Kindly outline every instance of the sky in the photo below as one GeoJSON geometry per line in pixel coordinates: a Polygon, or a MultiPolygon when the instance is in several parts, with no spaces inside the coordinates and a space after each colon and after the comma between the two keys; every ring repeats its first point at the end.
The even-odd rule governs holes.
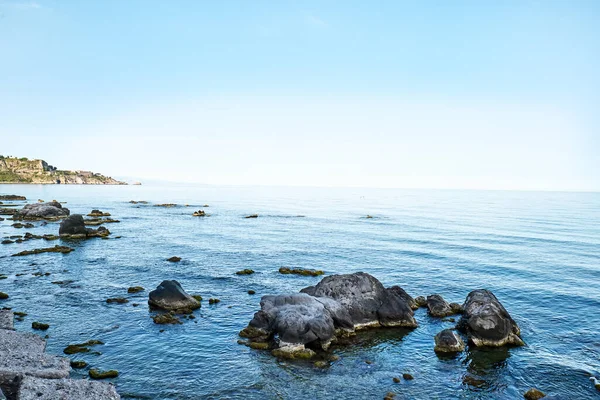
{"type": "Polygon", "coordinates": [[[0,154],[43,159],[62,169],[81,169],[143,181],[159,180],[224,185],[272,185],[600,191],[600,0],[415,1],[268,1],[0,0],[0,154]]]}

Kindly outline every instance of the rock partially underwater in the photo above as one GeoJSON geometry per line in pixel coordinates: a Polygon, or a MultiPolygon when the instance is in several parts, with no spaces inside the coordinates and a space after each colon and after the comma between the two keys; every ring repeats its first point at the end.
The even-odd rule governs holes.
{"type": "Polygon", "coordinates": [[[149,297],[148,304],[152,307],[170,311],[194,310],[201,307],[200,302],[186,292],[176,280],[165,280],[154,290],[149,293],[149,297]]]}
{"type": "Polygon", "coordinates": [[[514,345],[519,346],[524,344],[520,337],[520,330],[518,326],[493,293],[488,290],[480,289],[469,293],[463,306],[464,312],[462,317],[457,326],[457,328],[468,336],[469,342],[477,346],[488,346],[497,347],[507,345],[514,345]]]}
{"type": "Polygon", "coordinates": [[[271,343],[270,347],[274,347],[273,354],[280,357],[297,358],[308,358],[315,354],[312,348],[327,349],[338,337],[353,334],[356,330],[369,327],[402,327],[413,328],[417,326],[411,307],[414,300],[398,287],[386,289],[377,279],[368,274],[360,272],[355,274],[335,275],[324,278],[317,286],[304,288],[299,294],[272,296],[264,296],[261,300],[261,310],[256,313],[246,328],[240,332],[240,336],[249,338],[251,342],[271,343]]]}
{"type": "Polygon", "coordinates": [[[59,230],[59,235],[63,238],[70,238],[75,239],[97,237],[105,237],[111,234],[109,230],[102,226],[97,229],[87,228],[82,215],[78,214],[75,214],[70,216],[61,222],[59,230]]]}

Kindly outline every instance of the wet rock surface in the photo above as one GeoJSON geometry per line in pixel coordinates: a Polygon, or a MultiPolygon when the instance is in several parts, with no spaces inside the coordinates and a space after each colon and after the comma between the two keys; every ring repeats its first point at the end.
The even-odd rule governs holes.
{"type": "Polygon", "coordinates": [[[480,289],[469,293],[463,306],[464,313],[457,326],[458,329],[467,334],[470,342],[477,346],[488,346],[497,347],[507,345],[522,345],[524,344],[520,337],[520,330],[518,326],[493,293],[488,290],[480,289]]]}
{"type": "Polygon", "coordinates": [[[432,294],[434,295],[427,296],[427,305],[428,311],[431,316],[438,317],[443,317],[451,315],[455,313],[452,309],[450,305],[445,301],[441,295],[437,294],[432,294]]]}
{"type": "Polygon", "coordinates": [[[200,302],[188,294],[176,280],[165,280],[154,290],[149,293],[149,305],[156,308],[163,309],[168,311],[173,310],[184,310],[188,309],[192,310],[200,307],[200,302]]]}
{"type": "Polygon", "coordinates": [[[450,329],[445,329],[438,333],[435,337],[435,344],[434,351],[437,353],[454,353],[462,351],[465,349],[465,345],[463,341],[458,334],[454,331],[450,329]]]}

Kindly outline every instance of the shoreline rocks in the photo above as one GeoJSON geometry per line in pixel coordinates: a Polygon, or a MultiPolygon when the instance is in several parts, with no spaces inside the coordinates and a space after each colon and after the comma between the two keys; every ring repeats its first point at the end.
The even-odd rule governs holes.
{"type": "Polygon", "coordinates": [[[65,254],[69,253],[75,249],[65,246],[61,246],[57,245],[49,248],[45,248],[30,250],[23,251],[12,255],[12,257],[19,256],[23,256],[35,254],[46,253],[60,253],[65,254]]]}
{"type": "Polygon", "coordinates": [[[478,347],[483,346],[499,347],[506,345],[513,345],[520,346],[525,344],[520,337],[520,330],[518,326],[493,293],[488,290],[482,289],[470,292],[463,305],[464,313],[456,328],[468,336],[469,342],[478,347]]]}
{"type": "Polygon", "coordinates": [[[93,382],[86,380],[69,379],[69,374],[71,369],[70,362],[67,358],[46,354],[46,341],[39,336],[31,333],[19,332],[12,330],[12,322],[13,312],[1,312],[3,322],[0,326],[0,393],[4,394],[8,400],[53,400],[57,399],[70,400],[118,400],[120,397],[112,384],[93,382]]]}

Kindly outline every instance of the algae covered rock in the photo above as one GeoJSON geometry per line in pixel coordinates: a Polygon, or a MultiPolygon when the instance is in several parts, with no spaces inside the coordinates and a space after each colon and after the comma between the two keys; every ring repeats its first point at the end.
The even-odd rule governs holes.
{"type": "Polygon", "coordinates": [[[23,256],[44,253],[60,253],[65,254],[69,253],[74,250],[74,249],[67,246],[61,246],[57,245],[49,248],[45,248],[30,250],[23,251],[12,255],[13,257],[18,256],[23,256]]]}
{"type": "Polygon", "coordinates": [[[308,269],[296,268],[282,267],[278,269],[281,274],[291,274],[307,276],[319,276],[324,274],[323,270],[318,270],[308,269]]]}
{"type": "Polygon", "coordinates": [[[531,388],[524,394],[524,398],[527,400],[538,400],[543,398],[546,397],[544,393],[539,390],[535,388],[531,388]]]}
{"type": "Polygon", "coordinates": [[[168,257],[167,261],[172,262],[177,262],[181,261],[181,257],[174,256],[169,258],[168,257]]]}
{"type": "Polygon", "coordinates": [[[131,294],[140,292],[146,290],[143,287],[139,286],[135,286],[133,287],[129,287],[127,291],[127,292],[131,294]]]}
{"type": "Polygon", "coordinates": [[[181,323],[180,319],[172,312],[167,313],[159,314],[152,316],[152,318],[155,324],[181,324],[181,323]]]}
{"type": "Polygon", "coordinates": [[[181,310],[188,309],[193,310],[200,307],[200,302],[185,292],[177,280],[165,280],[154,290],[149,293],[149,300],[148,302],[150,306],[166,310],[181,310]]]}
{"type": "Polygon", "coordinates": [[[33,322],[32,325],[32,329],[37,330],[45,330],[49,329],[49,324],[37,322],[33,322]]]}
{"type": "Polygon", "coordinates": [[[255,271],[251,269],[245,269],[236,272],[236,275],[249,275],[254,273],[255,271]]]}
{"type": "Polygon", "coordinates": [[[59,235],[64,238],[71,238],[73,239],[95,237],[106,237],[111,233],[104,227],[100,227],[96,229],[87,228],[82,215],[78,214],[75,214],[70,216],[61,222],[59,230],[59,235]]]}
{"type": "Polygon", "coordinates": [[[63,351],[66,354],[86,353],[90,352],[90,348],[89,347],[97,345],[102,345],[105,343],[99,340],[90,340],[84,343],[68,345],[63,351]]]}
{"type": "Polygon", "coordinates": [[[103,371],[96,369],[90,369],[89,372],[89,377],[96,380],[100,379],[117,378],[119,374],[117,370],[113,370],[103,371]]]}
{"type": "Polygon", "coordinates": [[[493,293],[488,290],[482,289],[470,292],[465,301],[463,306],[464,312],[461,319],[458,324],[457,328],[468,335],[470,342],[477,346],[488,346],[497,347],[507,345],[522,345],[524,344],[520,337],[520,330],[518,326],[493,293]]]}

